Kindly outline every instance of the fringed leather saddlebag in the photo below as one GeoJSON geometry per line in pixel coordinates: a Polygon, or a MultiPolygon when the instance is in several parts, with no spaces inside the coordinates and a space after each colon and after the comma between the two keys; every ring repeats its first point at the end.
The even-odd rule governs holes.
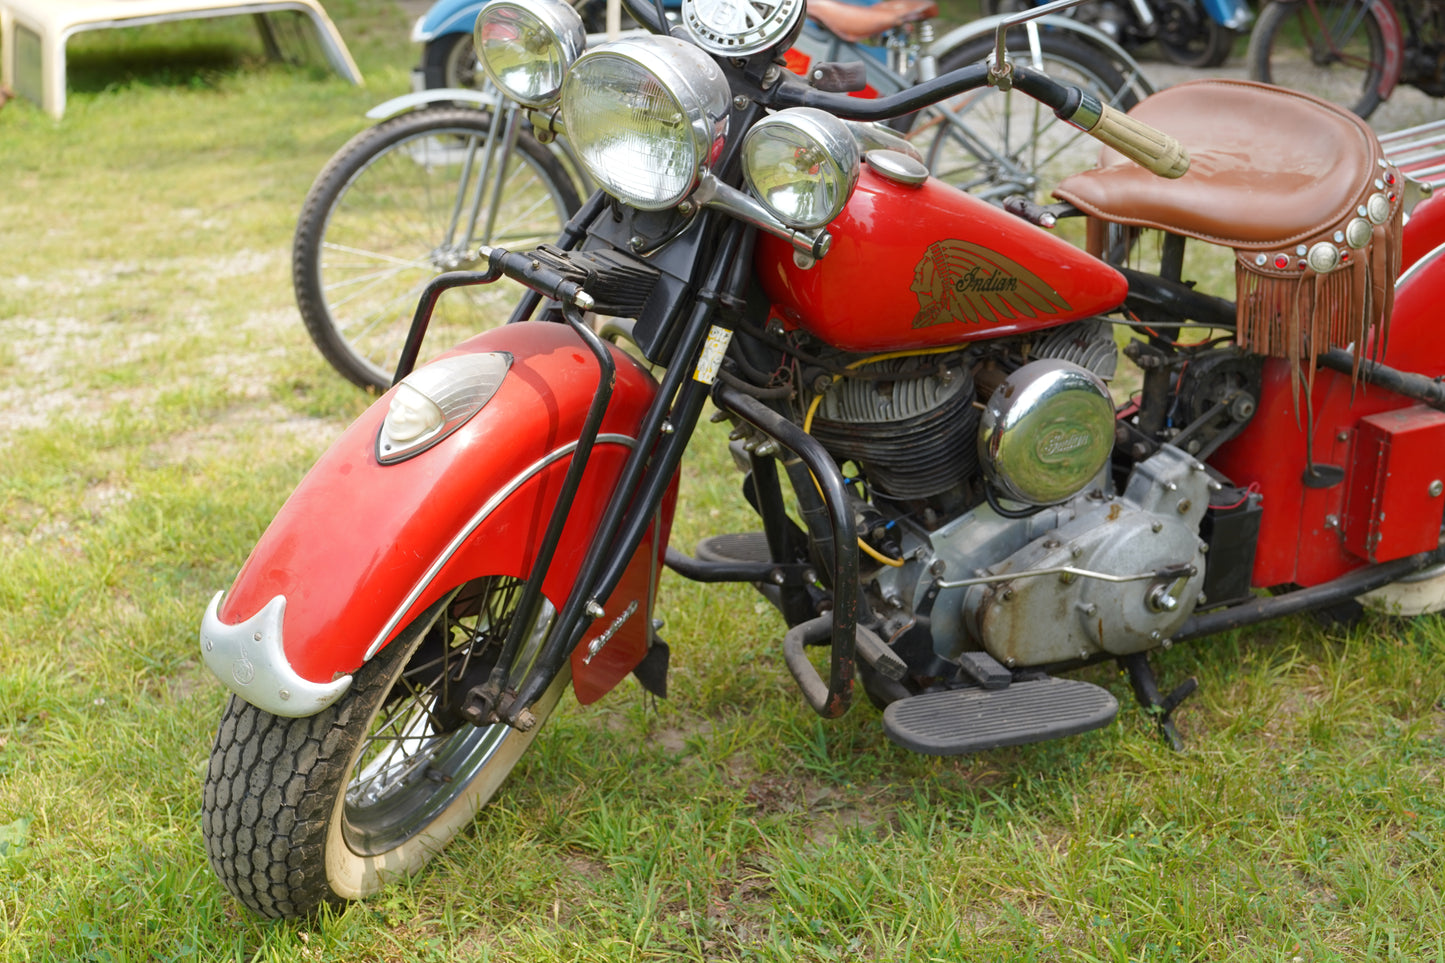
{"type": "MultiPolygon", "coordinates": [[[[1097,167],[1066,179],[1054,193],[1102,222],[1164,230],[1232,248],[1235,253],[1238,344],[1249,351],[1289,359],[1311,385],[1317,356],[1332,347],[1349,348],[1358,359],[1382,353],[1400,261],[1403,179],[1386,158],[1372,130],[1355,115],[1309,95],[1245,81],[1202,80],[1169,88],[1143,101],[1131,114],[1178,138],[1190,153],[1191,169],[1177,181],[1158,178],[1106,148],[1097,167]]],[[[1091,247],[1104,232],[1090,229],[1091,247]]]]}

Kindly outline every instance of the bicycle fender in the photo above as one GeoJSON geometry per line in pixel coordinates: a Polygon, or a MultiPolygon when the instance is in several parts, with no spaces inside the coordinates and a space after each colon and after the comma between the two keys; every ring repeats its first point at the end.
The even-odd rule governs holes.
{"type": "Polygon", "coordinates": [[[440,103],[451,104],[470,104],[486,108],[497,106],[501,101],[500,92],[489,84],[486,90],[460,88],[431,88],[416,91],[390,99],[369,109],[365,116],[369,119],[379,121],[389,119],[394,116],[440,103]]]}
{"type": "MultiPolygon", "coordinates": [[[[276,715],[299,716],[317,713],[346,692],[352,673],[448,591],[478,576],[529,576],[599,379],[596,359],[567,325],[527,321],[480,334],[447,355],[495,353],[510,357],[510,365],[482,409],[442,441],[407,459],[385,466],[377,458],[377,438],[395,387],[352,424],[306,476],[267,528],[228,591],[215,596],[201,624],[201,654],[212,671],[241,698],[276,715]]],[[[632,357],[613,347],[617,373],[613,394],[542,590],[557,608],[565,601],[627,457],[638,443],[638,429],[658,389],[654,378],[632,357]]],[[[586,633],[573,658],[574,688],[583,703],[598,699],[638,665],[648,649],[656,573],[669,534],[676,481],[655,522],[599,618],[586,633]]]]}
{"type": "MultiPolygon", "coordinates": [[[[1031,22],[1043,28],[1053,28],[1072,35],[1100,49],[1112,59],[1128,66],[1127,80],[1138,88],[1141,97],[1157,91],[1136,60],[1106,34],[1093,26],[1068,17],[1046,16],[1031,22]]],[[[976,20],[953,29],[931,44],[931,51],[940,59],[954,49],[983,37],[993,38],[998,26],[1008,15],[996,15],[976,20]]]]}
{"type": "Polygon", "coordinates": [[[412,42],[425,43],[445,34],[471,32],[483,3],[473,0],[436,0],[414,24],[411,36],[412,42]]]}
{"type": "Polygon", "coordinates": [[[1243,31],[1250,26],[1254,18],[1253,14],[1245,0],[1201,0],[1201,4],[1208,16],[1223,27],[1237,31],[1243,31]]]}
{"type": "Polygon", "coordinates": [[[1403,71],[1405,40],[1397,11],[1392,4],[1383,0],[1373,0],[1372,9],[1380,27],[1385,56],[1379,88],[1379,93],[1382,100],[1389,97],[1398,83],[1403,71]]]}

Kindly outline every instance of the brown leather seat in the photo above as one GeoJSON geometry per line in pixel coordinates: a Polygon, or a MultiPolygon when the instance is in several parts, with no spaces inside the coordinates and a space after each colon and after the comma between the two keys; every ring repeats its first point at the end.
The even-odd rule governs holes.
{"type": "Polygon", "coordinates": [[[1090,214],[1111,222],[1164,229],[1240,249],[1281,250],[1344,225],[1368,195],[1380,189],[1399,195],[1394,180],[1377,188],[1374,181],[1399,177],[1379,164],[1382,153],[1372,132],[1359,117],[1305,94],[1251,82],[1219,79],[1196,81],[1165,89],[1140,103],[1130,114],[1176,137],[1185,145],[1191,160],[1190,171],[1175,181],[1154,176],[1110,149],[1104,151],[1098,167],[1066,179],[1054,193],[1090,214]]]}
{"type": "Polygon", "coordinates": [[[830,31],[849,42],[859,42],[906,23],[926,20],[937,16],[939,7],[936,0],[885,0],[870,6],[860,6],[835,0],[808,0],[807,15],[827,27],[830,31]]]}

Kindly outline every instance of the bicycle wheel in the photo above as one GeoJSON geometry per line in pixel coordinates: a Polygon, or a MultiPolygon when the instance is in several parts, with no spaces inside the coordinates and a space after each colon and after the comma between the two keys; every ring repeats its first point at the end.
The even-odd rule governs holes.
{"type": "MultiPolygon", "coordinates": [[[[916,114],[906,132],[935,176],[983,198],[998,199],[1014,194],[1040,195],[1065,176],[1091,166],[1098,159],[1098,144],[1082,132],[1057,120],[1052,111],[1027,96],[988,88],[970,91],[916,114]]],[[[1029,65],[1037,53],[1038,66],[1055,80],[1076,85],[1110,105],[1125,111],[1139,101],[1128,64],[1116,64],[1102,49],[1056,33],[1040,32],[1037,50],[1032,52],[1023,30],[1009,36],[1015,61],[1029,65]]],[[[987,59],[994,46],[992,38],[984,37],[949,52],[940,59],[939,74],[987,59]]]]}
{"type": "Polygon", "coordinates": [[[1171,62],[1184,66],[1200,68],[1216,67],[1224,63],[1231,52],[1237,33],[1223,26],[1209,16],[1200,0],[1166,0],[1161,6],[1156,41],[1162,54],[1171,62]]]}
{"type": "MultiPolygon", "coordinates": [[[[306,197],[293,241],[293,284],[304,324],[322,354],[340,373],[359,386],[381,390],[390,385],[421,291],[439,272],[475,268],[479,244],[523,250],[556,238],[566,220],[581,206],[575,188],[559,161],[529,133],[518,130],[514,149],[488,163],[487,144],[493,130],[493,113],[469,107],[436,106],[395,117],[355,136],[327,163],[306,197]]],[[[524,289],[504,279],[494,284],[452,290],[437,302],[426,343],[438,352],[506,320],[524,289]]]]}
{"type": "Polygon", "coordinates": [[[470,31],[441,35],[426,44],[423,50],[422,67],[426,88],[480,88],[485,80],[476,54],[473,37],[470,31]]]}
{"type": "Polygon", "coordinates": [[[1294,0],[1269,3],[1260,13],[1252,33],[1247,56],[1252,79],[1310,93],[1348,109],[1362,117],[1368,117],[1380,104],[1379,86],[1383,74],[1385,52],[1383,34],[1374,13],[1374,0],[1294,0]]]}

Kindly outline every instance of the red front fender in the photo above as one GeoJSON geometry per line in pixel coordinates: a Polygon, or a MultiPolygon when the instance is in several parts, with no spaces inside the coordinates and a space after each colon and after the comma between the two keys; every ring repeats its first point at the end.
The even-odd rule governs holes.
{"type": "MultiPolygon", "coordinates": [[[[479,575],[528,576],[599,379],[597,362],[581,339],[564,324],[524,323],[485,332],[460,346],[454,353],[507,352],[513,360],[499,388],[482,410],[440,444],[398,464],[381,465],[375,454],[376,438],[390,401],[389,391],[351,426],[311,470],[266,530],[214,615],[212,636],[255,617],[278,597],[285,597],[277,647],[301,688],[325,685],[354,671],[445,592],[479,575]]],[[[617,384],[543,589],[559,608],[571,589],[580,561],[632,447],[645,413],[658,391],[654,378],[633,358],[614,348],[617,384]]],[[[629,613],[596,656],[586,663],[574,658],[574,685],[582,702],[597,699],[636,666],[646,652],[656,562],[665,545],[676,487],[662,508],[660,539],[648,538],[640,548],[592,633],[606,632],[624,611],[629,613]]],[[[251,664],[242,650],[230,679],[208,655],[212,667],[243,696],[261,705],[266,694],[244,689],[251,664]]]]}

